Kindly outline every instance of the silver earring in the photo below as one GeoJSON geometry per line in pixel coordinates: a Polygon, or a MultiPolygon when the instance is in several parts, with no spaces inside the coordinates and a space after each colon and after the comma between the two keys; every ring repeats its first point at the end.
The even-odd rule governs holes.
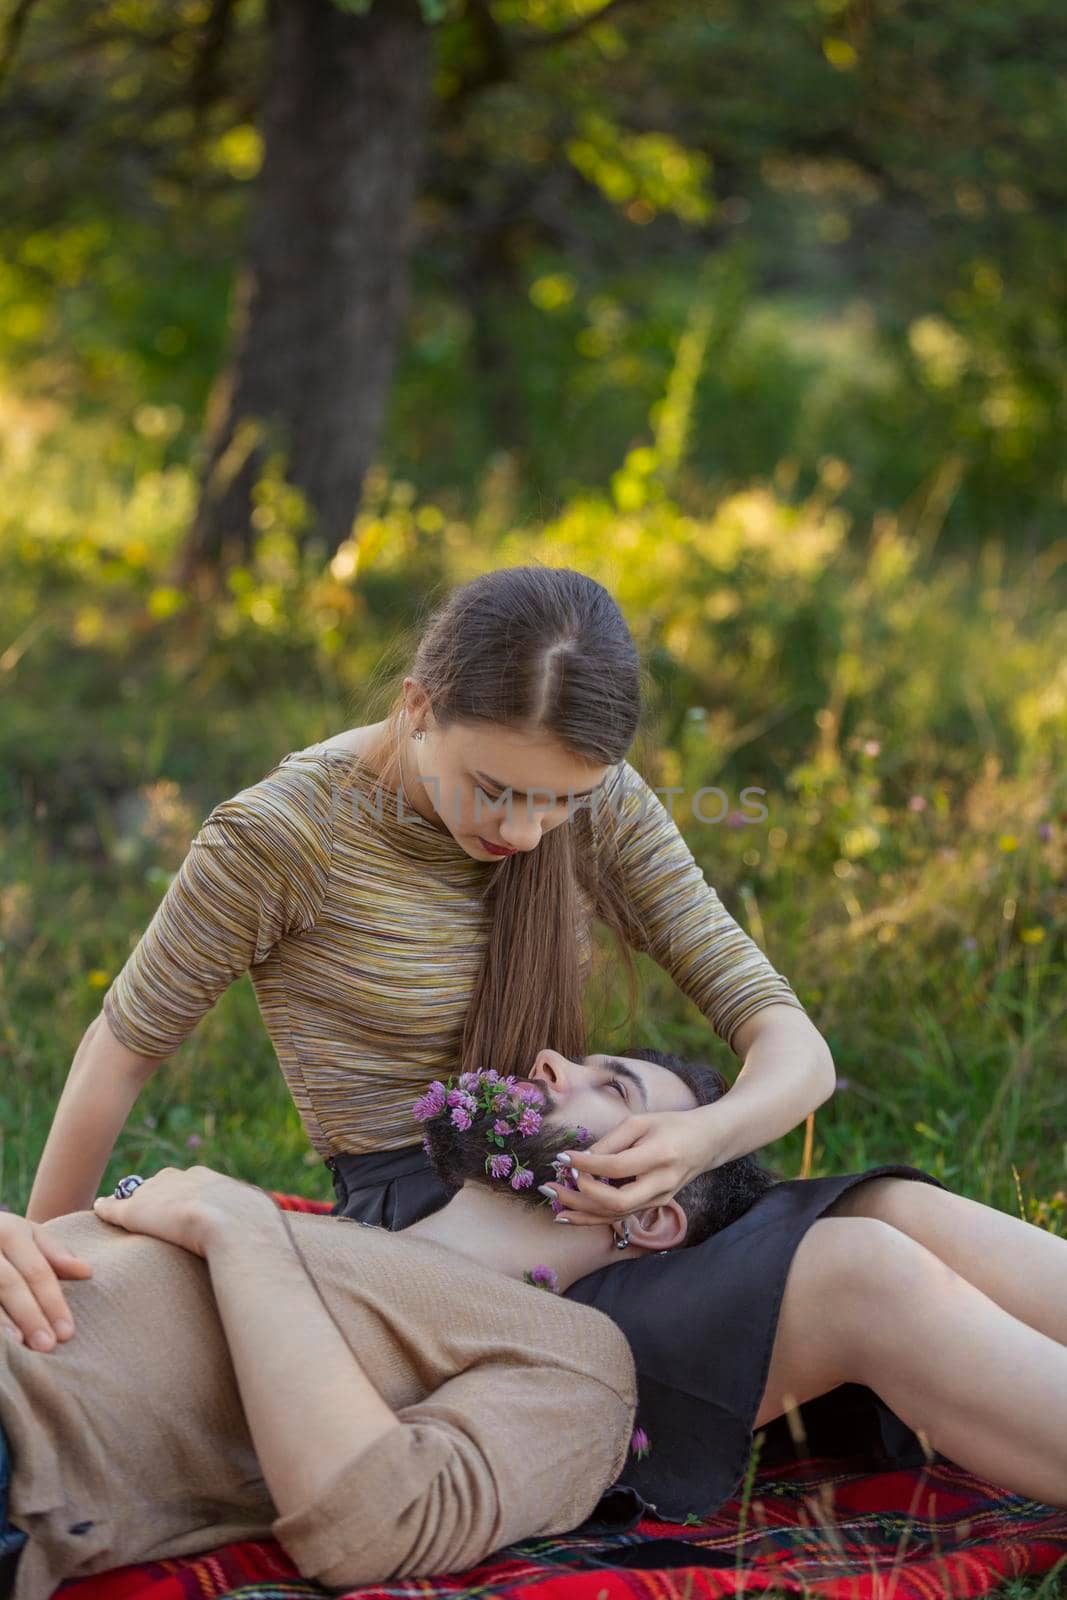
{"type": "Polygon", "coordinates": [[[624,1219],[622,1224],[623,1228],[622,1236],[616,1236],[615,1243],[615,1247],[621,1251],[629,1247],[631,1242],[628,1222],[624,1219]]]}
{"type": "Polygon", "coordinates": [[[413,739],[419,741],[423,739],[424,735],[422,730],[414,730],[412,736],[413,739]]]}

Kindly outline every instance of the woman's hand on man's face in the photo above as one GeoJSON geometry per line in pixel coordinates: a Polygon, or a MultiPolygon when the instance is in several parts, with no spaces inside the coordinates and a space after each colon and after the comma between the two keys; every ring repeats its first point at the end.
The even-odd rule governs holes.
{"type": "Polygon", "coordinates": [[[46,1353],[73,1336],[74,1320],[59,1281],[91,1278],[92,1266],[69,1251],[53,1230],[7,1212],[0,1214],[0,1334],[35,1350],[46,1353]]]}
{"type": "Polygon", "coordinates": [[[560,1184],[553,1184],[561,1207],[556,1219],[574,1223],[602,1225],[667,1202],[695,1176],[715,1165],[715,1154],[709,1143],[709,1123],[703,1114],[715,1108],[701,1107],[692,1110],[646,1113],[629,1116],[587,1149],[568,1152],[578,1182],[577,1192],[560,1184]],[[605,1179],[617,1180],[619,1187],[606,1183],[605,1179]]]}

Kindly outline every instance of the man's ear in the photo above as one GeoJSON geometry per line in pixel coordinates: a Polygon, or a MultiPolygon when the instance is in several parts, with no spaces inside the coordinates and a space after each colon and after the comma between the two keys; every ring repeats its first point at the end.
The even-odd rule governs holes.
{"type": "Polygon", "coordinates": [[[629,1220],[630,1241],[632,1245],[651,1252],[673,1250],[683,1246],[688,1232],[688,1219],[685,1212],[676,1200],[672,1199],[658,1206],[646,1208],[633,1214],[629,1220]]]}

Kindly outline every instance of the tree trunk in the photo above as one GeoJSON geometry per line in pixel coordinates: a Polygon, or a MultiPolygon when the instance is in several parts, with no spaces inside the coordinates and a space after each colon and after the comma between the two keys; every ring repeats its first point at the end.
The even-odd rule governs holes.
{"type": "Polygon", "coordinates": [[[466,264],[465,293],[472,321],[472,353],[484,406],[486,438],[491,450],[527,450],[529,434],[522,396],[522,386],[514,351],[506,333],[509,309],[521,295],[520,275],[508,242],[505,228],[491,230],[477,242],[466,264]]]}
{"type": "Polygon", "coordinates": [[[264,157],[250,217],[246,257],[236,280],[232,353],[208,403],[200,503],[179,564],[183,582],[213,572],[248,553],[253,535],[251,490],[272,453],[282,451],[284,477],[306,497],[310,520],[301,537],[320,539],[330,555],[348,535],[359,504],[362,480],[377,447],[407,301],[414,198],[428,120],[432,39],[415,0],[376,0],[365,17],[345,14],[329,0],[270,0],[271,58],[263,117],[264,157]]]}

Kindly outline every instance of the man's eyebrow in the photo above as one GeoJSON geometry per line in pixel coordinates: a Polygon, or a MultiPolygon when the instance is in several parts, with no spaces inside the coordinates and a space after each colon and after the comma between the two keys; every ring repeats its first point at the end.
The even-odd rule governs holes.
{"type": "MultiPolygon", "coordinates": [[[[517,790],[492,778],[483,772],[476,770],[475,776],[481,778],[490,786],[505,791],[510,787],[513,794],[524,795],[528,793],[527,791],[517,790]]],[[[568,791],[569,794],[576,798],[588,796],[602,786],[598,784],[585,791],[568,791]]]]}
{"type": "MultiPolygon", "coordinates": [[[[647,1111],[648,1105],[648,1096],[647,1089],[643,1080],[636,1071],[624,1062],[616,1058],[607,1057],[603,1064],[604,1070],[610,1070],[634,1084],[639,1094],[643,1106],[647,1111]]],[[[589,1057],[585,1056],[583,1062],[589,1061],[589,1057]]]]}

